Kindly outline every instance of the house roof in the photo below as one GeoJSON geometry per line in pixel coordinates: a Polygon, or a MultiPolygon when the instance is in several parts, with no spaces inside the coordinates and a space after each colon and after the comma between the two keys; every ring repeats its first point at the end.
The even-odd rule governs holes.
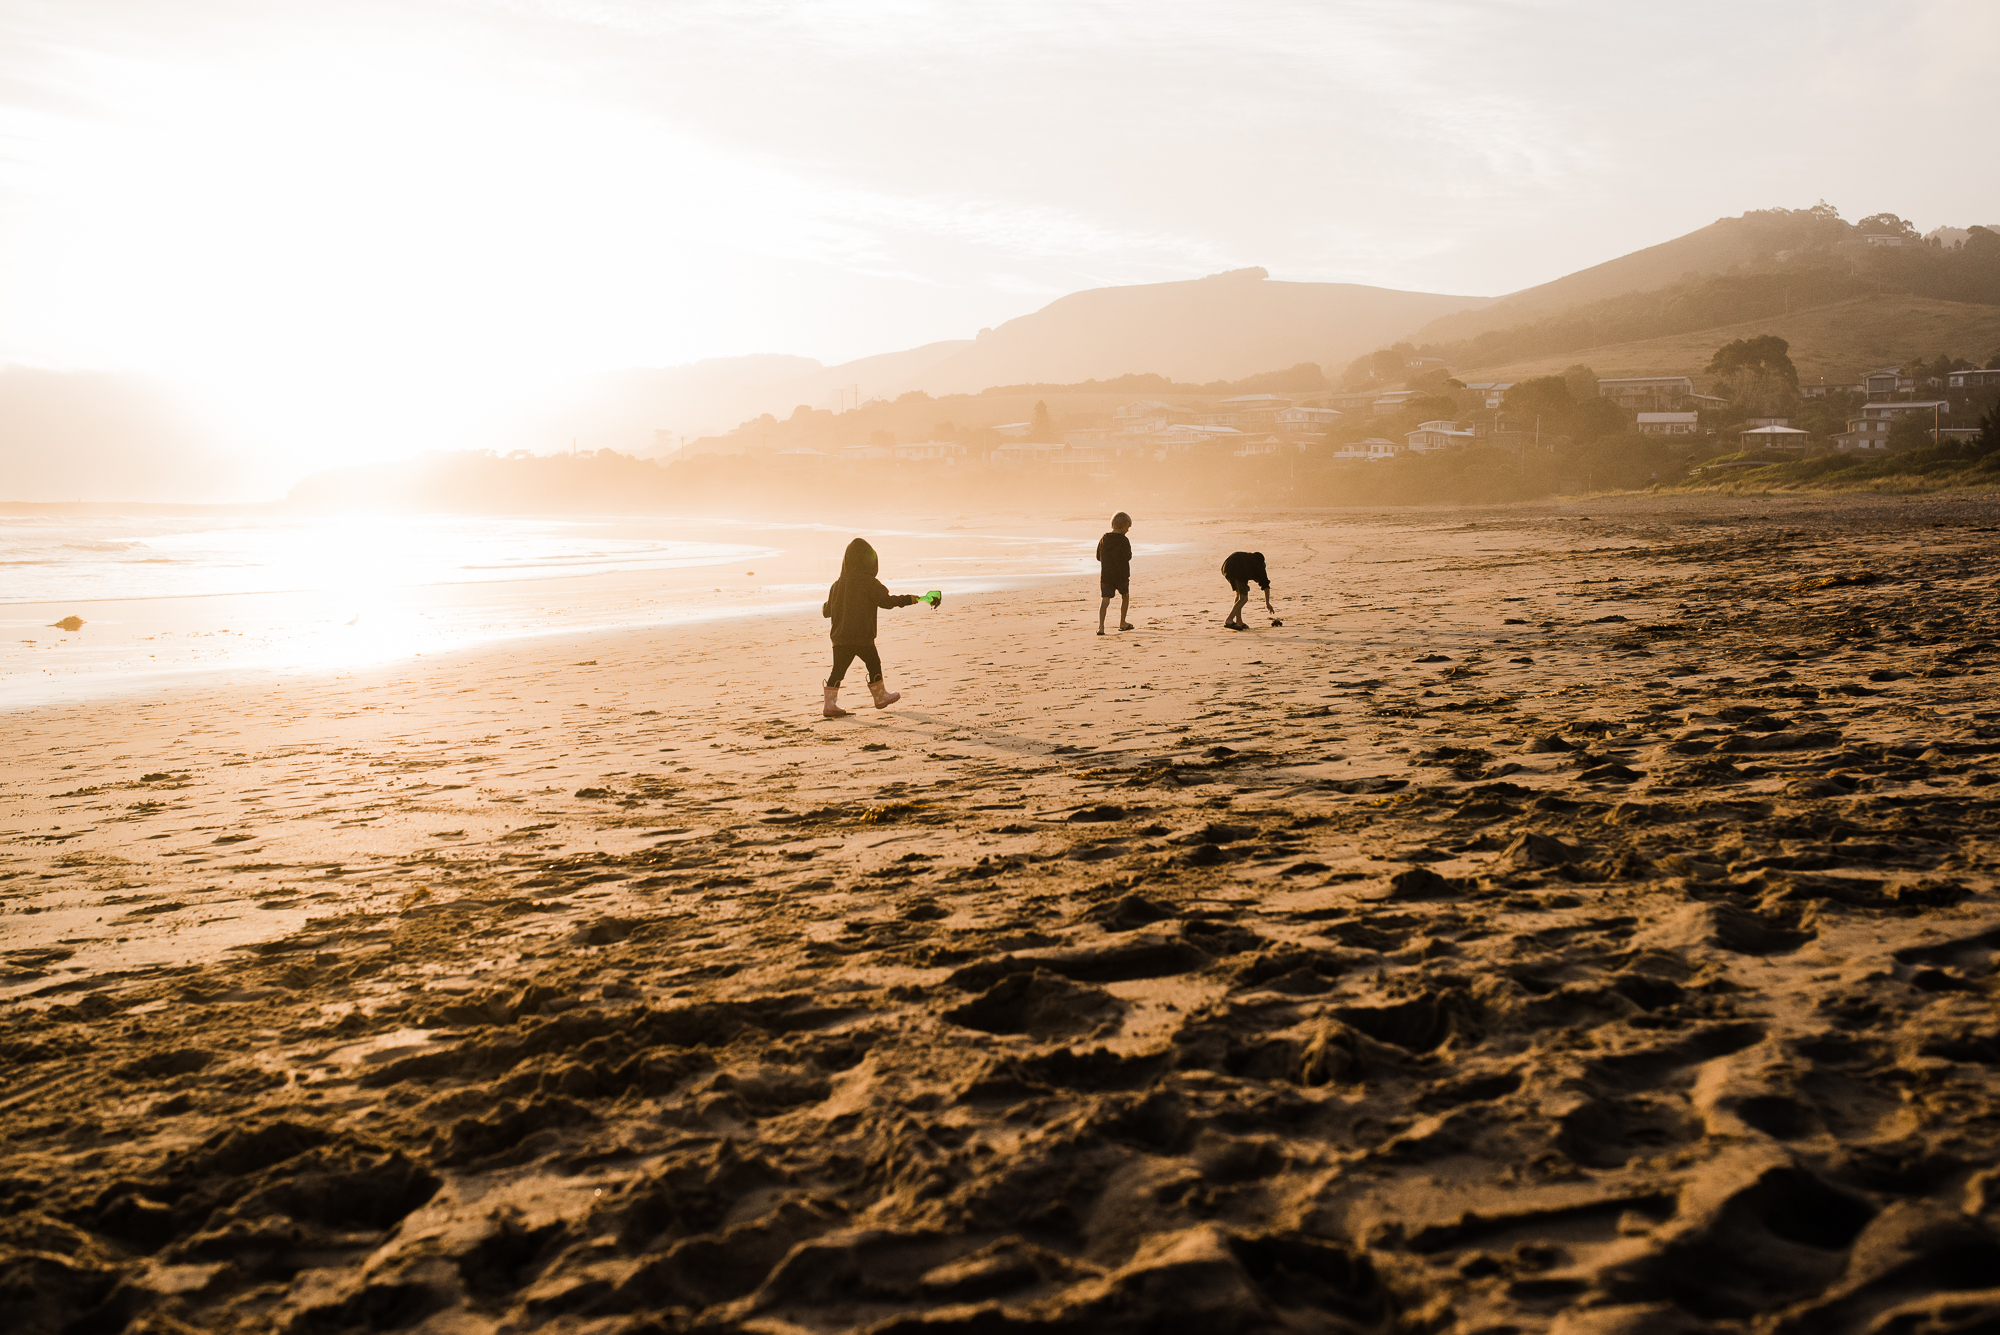
{"type": "Polygon", "coordinates": [[[1637,414],[1637,421],[1642,424],[1689,423],[1698,421],[1698,412],[1642,412],[1637,414]]]}
{"type": "Polygon", "coordinates": [[[1744,430],[1740,435],[1756,435],[1773,437],[1782,436],[1807,436],[1809,432],[1803,429],[1780,426],[1766,426],[1744,430]]]}
{"type": "Polygon", "coordinates": [[[1253,394],[1233,397],[1219,401],[1225,404],[1263,405],[1275,402],[1290,405],[1294,401],[1288,397],[1274,394],[1253,394]]]}

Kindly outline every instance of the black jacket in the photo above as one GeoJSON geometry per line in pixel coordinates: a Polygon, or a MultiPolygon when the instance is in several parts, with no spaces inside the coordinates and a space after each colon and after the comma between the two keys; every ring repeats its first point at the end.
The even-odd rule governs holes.
{"type": "Polygon", "coordinates": [[[1253,581],[1269,590],[1270,582],[1263,554],[1254,552],[1234,552],[1225,561],[1220,572],[1233,584],[1247,584],[1253,581]]]}
{"type": "Polygon", "coordinates": [[[859,646],[873,643],[877,634],[877,609],[892,609],[912,605],[920,600],[913,595],[891,595],[878,579],[844,576],[830,585],[829,594],[821,613],[832,620],[831,639],[835,645],[859,646]]]}
{"type": "Polygon", "coordinates": [[[1110,576],[1129,574],[1132,552],[1130,541],[1125,535],[1114,530],[1102,536],[1096,550],[1096,558],[1101,563],[1103,575],[1110,576]]]}

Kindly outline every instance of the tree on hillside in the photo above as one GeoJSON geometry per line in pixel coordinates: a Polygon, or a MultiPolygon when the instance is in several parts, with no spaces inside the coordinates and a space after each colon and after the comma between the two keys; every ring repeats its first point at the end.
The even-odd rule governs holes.
{"type": "Polygon", "coordinates": [[[1030,439],[1037,443],[1055,443],[1057,439],[1054,426],[1048,409],[1044,401],[1037,401],[1034,407],[1031,422],[1030,439]]]}
{"type": "Polygon", "coordinates": [[[1538,420],[1543,433],[1585,439],[1625,434],[1631,422],[1613,400],[1597,395],[1594,372],[1589,378],[1589,397],[1580,398],[1573,394],[1567,375],[1553,375],[1529,378],[1513,385],[1506,393],[1501,411],[1511,429],[1530,429],[1538,420]]]}
{"type": "Polygon", "coordinates": [[[1892,451],[1920,448],[1934,443],[1932,417],[1912,414],[1897,418],[1890,426],[1888,448],[1892,451]]]}
{"type": "Polygon", "coordinates": [[[1573,399],[1580,403],[1599,396],[1598,383],[1599,377],[1592,367],[1581,364],[1573,364],[1562,373],[1562,377],[1573,399]]]}
{"type": "Polygon", "coordinates": [[[1725,378],[1746,371],[1776,374],[1796,390],[1798,380],[1797,371],[1789,356],[1789,343],[1777,335],[1763,335],[1752,338],[1735,340],[1718,349],[1705,369],[1707,374],[1725,378]]]}
{"type": "Polygon", "coordinates": [[[1401,342],[1355,359],[1345,370],[1342,380],[1343,387],[1350,389],[1383,388],[1406,379],[1408,361],[1417,355],[1416,347],[1408,342],[1401,342]]]}
{"type": "Polygon", "coordinates": [[[1552,429],[1558,422],[1565,421],[1577,404],[1563,376],[1550,375],[1530,378],[1515,383],[1505,392],[1501,411],[1514,419],[1523,421],[1537,417],[1547,418],[1552,429]]]}
{"type": "Polygon", "coordinates": [[[1748,415],[1789,414],[1795,407],[1799,399],[1797,370],[1789,357],[1789,343],[1773,334],[1738,340],[1719,348],[1704,371],[1715,378],[1714,390],[1730,400],[1732,406],[1748,415]]]}
{"type": "Polygon", "coordinates": [[[1864,235],[1877,235],[1915,237],[1919,235],[1912,224],[1892,213],[1884,212],[1864,218],[1855,224],[1858,231],[1864,235]]]}

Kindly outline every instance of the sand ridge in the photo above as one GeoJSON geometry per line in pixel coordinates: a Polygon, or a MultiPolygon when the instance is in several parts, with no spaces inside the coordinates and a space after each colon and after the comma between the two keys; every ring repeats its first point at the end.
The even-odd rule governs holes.
{"type": "Polygon", "coordinates": [[[1096,638],[1094,589],[991,595],[883,615],[882,651],[902,705],[818,720],[824,623],[777,620],[539,642],[385,670],[10,715],[0,870],[6,1325],[12,1328],[267,1330],[1947,1330],[1996,1319],[1994,981],[2000,923],[1993,901],[1995,504],[1868,501],[1597,501],[1582,507],[1170,522],[1188,553],[1134,566],[1134,633],[1096,638]],[[1220,555],[1244,545],[1270,556],[1284,627],[1224,633],[1220,555]]]}

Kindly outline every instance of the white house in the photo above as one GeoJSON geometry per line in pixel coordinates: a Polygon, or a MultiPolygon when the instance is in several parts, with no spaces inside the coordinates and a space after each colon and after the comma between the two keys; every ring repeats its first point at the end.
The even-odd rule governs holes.
{"type": "Polygon", "coordinates": [[[1680,435],[1694,435],[1698,430],[1698,412],[1642,412],[1637,414],[1637,427],[1640,434],[1673,436],[1680,435]]]}
{"type": "Polygon", "coordinates": [[[891,445],[867,444],[857,444],[841,447],[838,457],[844,462],[894,458],[895,454],[895,447],[891,445]]]}
{"type": "Polygon", "coordinates": [[[1501,407],[1506,392],[1516,382],[1466,382],[1465,389],[1481,393],[1484,397],[1484,407],[1488,409],[1497,409],[1501,407]]]}
{"type": "Polygon", "coordinates": [[[1764,425],[1751,428],[1740,433],[1741,448],[1746,449],[1804,447],[1811,437],[1808,431],[1783,425],[1764,425]]]}
{"type": "Polygon", "coordinates": [[[1452,448],[1465,448],[1473,443],[1476,434],[1469,427],[1461,428],[1457,422],[1440,420],[1424,423],[1406,436],[1407,447],[1411,452],[1423,453],[1452,448]]]}
{"type": "Polygon", "coordinates": [[[1378,462],[1408,452],[1407,444],[1399,444],[1383,438],[1368,438],[1363,440],[1346,444],[1332,455],[1333,460],[1378,462]]]}
{"type": "Polygon", "coordinates": [[[894,457],[899,460],[921,461],[942,459],[949,463],[954,463],[968,452],[966,447],[956,442],[926,441],[894,446],[894,457]]]}
{"type": "Polygon", "coordinates": [[[1339,420],[1342,415],[1338,410],[1328,408],[1294,406],[1281,409],[1276,415],[1276,424],[1279,430],[1290,432],[1323,432],[1339,420]]]}
{"type": "Polygon", "coordinates": [[[993,429],[1001,436],[1012,439],[1023,439],[1034,429],[1031,421],[996,425],[993,429]]]}
{"type": "Polygon", "coordinates": [[[1949,372],[1946,378],[1946,385],[1950,388],[1973,388],[2000,385],[2000,368],[1993,369],[1971,369],[1949,372]]]}

